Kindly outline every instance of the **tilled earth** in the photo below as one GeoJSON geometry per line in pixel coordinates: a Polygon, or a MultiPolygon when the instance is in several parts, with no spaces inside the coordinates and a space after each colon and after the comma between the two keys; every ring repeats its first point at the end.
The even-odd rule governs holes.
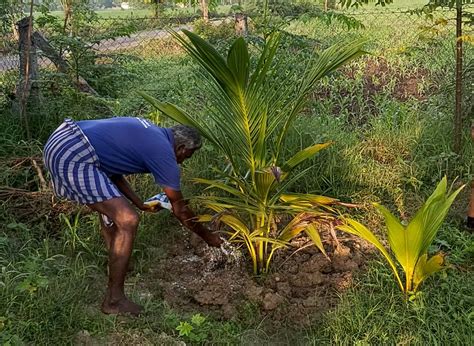
{"type": "Polygon", "coordinates": [[[361,240],[344,234],[339,240],[339,246],[330,240],[328,235],[322,234],[323,239],[328,239],[325,245],[330,261],[313,246],[307,246],[308,239],[301,237],[294,242],[295,248],[283,250],[275,257],[271,273],[258,279],[252,275],[251,264],[246,261],[246,253],[239,259],[226,257],[216,249],[211,249],[198,239],[183,231],[178,240],[168,247],[166,256],[147,272],[147,289],[160,295],[169,306],[183,312],[195,313],[200,312],[224,320],[238,318],[244,306],[250,304],[258,309],[261,315],[274,326],[283,325],[307,326],[322,313],[337,303],[337,293],[351,285],[352,278],[364,262],[364,255],[372,251],[369,245],[361,240]]]}

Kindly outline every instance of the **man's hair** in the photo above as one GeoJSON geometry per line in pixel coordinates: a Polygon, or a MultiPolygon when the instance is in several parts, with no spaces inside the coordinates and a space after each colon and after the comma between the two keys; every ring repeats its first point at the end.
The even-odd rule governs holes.
{"type": "Polygon", "coordinates": [[[194,150],[198,149],[202,146],[202,142],[200,134],[195,128],[189,126],[181,125],[176,125],[171,128],[173,135],[176,148],[182,145],[187,149],[194,150]]]}

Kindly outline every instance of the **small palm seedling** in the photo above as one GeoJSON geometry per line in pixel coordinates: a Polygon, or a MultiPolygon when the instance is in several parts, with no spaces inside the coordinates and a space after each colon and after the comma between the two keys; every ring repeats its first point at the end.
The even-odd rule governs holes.
{"type": "Polygon", "coordinates": [[[447,192],[447,180],[445,176],[432,194],[418,211],[406,227],[386,208],[378,204],[374,205],[384,217],[391,251],[403,270],[405,279],[404,285],[396,264],[388,250],[384,247],[379,239],[364,225],[350,218],[345,219],[345,224],[338,226],[340,230],[360,236],[374,245],[384,256],[392,269],[402,291],[407,295],[414,294],[425,279],[443,268],[444,257],[442,253],[438,253],[430,257],[428,255],[428,248],[433,241],[455,198],[464,186],[451,193],[447,192]]]}
{"type": "Polygon", "coordinates": [[[320,250],[324,252],[318,229],[322,223],[330,222],[336,217],[332,206],[339,203],[337,199],[316,195],[289,193],[289,187],[310,171],[311,167],[294,173],[300,164],[315,156],[320,151],[331,143],[316,143],[296,153],[292,157],[283,158],[286,151],[284,144],[294,120],[306,104],[307,95],[313,90],[318,81],[344,64],[363,54],[363,41],[336,44],[323,51],[308,63],[306,73],[300,76],[299,81],[275,84],[271,77],[275,72],[273,62],[280,40],[280,33],[275,33],[269,36],[255,64],[252,64],[246,40],[239,38],[233,44],[225,58],[212,46],[194,33],[184,30],[185,37],[173,32],[173,34],[187,52],[206,72],[203,76],[209,87],[209,95],[213,104],[206,116],[192,115],[172,104],[159,101],[144,93],[139,93],[157,109],[177,122],[197,128],[201,133],[224,157],[229,164],[227,168],[217,173],[223,178],[217,180],[195,179],[201,183],[220,192],[205,197],[202,202],[216,214],[200,216],[199,221],[225,225],[230,234],[230,240],[244,244],[253,261],[253,269],[256,274],[267,272],[275,251],[289,245],[290,241],[304,231],[320,250]]]}

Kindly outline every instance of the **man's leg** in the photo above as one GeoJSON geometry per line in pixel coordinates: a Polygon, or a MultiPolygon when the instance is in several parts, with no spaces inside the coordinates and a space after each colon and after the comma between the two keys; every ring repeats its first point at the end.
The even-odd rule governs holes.
{"type": "Polygon", "coordinates": [[[102,312],[111,314],[128,312],[133,314],[138,315],[142,309],[140,306],[132,302],[125,296],[124,289],[124,283],[128,265],[132,251],[133,244],[139,221],[138,215],[125,198],[119,197],[102,202],[89,205],[90,208],[101,213],[106,215],[113,220],[115,224],[115,228],[111,237],[106,233],[105,238],[106,244],[109,240],[109,279],[107,292],[102,307],[102,312]]]}
{"type": "Polygon", "coordinates": [[[470,201],[468,209],[467,220],[467,228],[472,232],[474,232],[474,179],[471,183],[471,190],[470,201]]]}
{"type": "MultiPolygon", "coordinates": [[[[105,245],[108,252],[109,252],[116,232],[117,227],[114,222],[114,224],[110,226],[106,226],[101,216],[103,214],[99,213],[98,212],[100,224],[101,234],[104,240],[105,245]]],[[[134,269],[133,257],[130,257],[129,263],[127,268],[127,272],[132,272],[134,269]]]]}

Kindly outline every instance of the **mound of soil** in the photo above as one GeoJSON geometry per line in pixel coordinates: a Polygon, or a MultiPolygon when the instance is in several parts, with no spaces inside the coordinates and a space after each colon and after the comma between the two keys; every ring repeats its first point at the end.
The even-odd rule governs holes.
{"type": "Polygon", "coordinates": [[[195,313],[199,312],[223,319],[238,318],[244,307],[250,304],[258,309],[261,316],[267,316],[271,324],[282,325],[308,325],[322,313],[334,305],[337,299],[337,293],[351,285],[353,274],[360,268],[364,261],[362,254],[372,251],[368,244],[359,239],[345,235],[339,240],[340,246],[326,246],[330,260],[326,259],[314,246],[302,246],[309,241],[305,238],[299,238],[294,244],[298,250],[284,250],[275,257],[271,273],[262,278],[252,277],[250,263],[246,262],[244,253],[241,261],[230,261],[216,255],[217,249],[211,249],[198,239],[183,232],[179,239],[167,249],[168,255],[150,269],[151,280],[147,280],[147,289],[152,292],[159,291],[168,305],[182,312],[195,313]]]}

